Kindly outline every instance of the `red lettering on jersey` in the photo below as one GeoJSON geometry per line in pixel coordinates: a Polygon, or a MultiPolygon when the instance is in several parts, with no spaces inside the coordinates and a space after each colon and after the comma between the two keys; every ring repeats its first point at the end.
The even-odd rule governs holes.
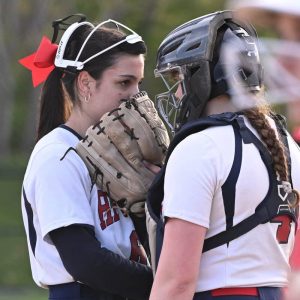
{"type": "Polygon", "coordinates": [[[111,208],[107,194],[99,190],[98,191],[98,213],[100,221],[100,225],[102,230],[109,226],[115,222],[119,221],[120,219],[119,215],[116,209],[117,208],[111,208]]]}
{"type": "Polygon", "coordinates": [[[135,230],[133,230],[130,236],[131,247],[131,251],[130,260],[138,262],[145,265],[147,264],[147,256],[145,251],[143,247],[138,238],[137,234],[135,230]]]}
{"type": "Polygon", "coordinates": [[[286,215],[281,215],[272,219],[271,223],[279,223],[276,235],[277,239],[280,244],[287,244],[291,230],[291,226],[292,220],[290,216],[286,215]]]}

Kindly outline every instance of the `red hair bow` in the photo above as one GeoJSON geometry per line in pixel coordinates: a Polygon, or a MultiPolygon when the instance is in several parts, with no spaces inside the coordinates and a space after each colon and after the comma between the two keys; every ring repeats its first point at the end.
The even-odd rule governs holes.
{"type": "Polygon", "coordinates": [[[19,60],[20,65],[21,64],[32,72],[32,78],[33,86],[35,87],[46,80],[49,75],[55,67],[54,62],[58,46],[57,44],[52,44],[48,38],[44,36],[41,41],[37,51],[30,55],[19,60]]]}

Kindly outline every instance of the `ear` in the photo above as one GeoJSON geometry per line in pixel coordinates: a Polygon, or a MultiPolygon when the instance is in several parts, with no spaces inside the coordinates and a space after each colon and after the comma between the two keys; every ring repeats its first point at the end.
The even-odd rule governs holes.
{"type": "Polygon", "coordinates": [[[78,91],[80,95],[85,96],[88,92],[89,94],[90,86],[89,88],[89,83],[92,79],[92,78],[87,71],[81,71],[78,76],[77,79],[77,85],[78,91]]]}

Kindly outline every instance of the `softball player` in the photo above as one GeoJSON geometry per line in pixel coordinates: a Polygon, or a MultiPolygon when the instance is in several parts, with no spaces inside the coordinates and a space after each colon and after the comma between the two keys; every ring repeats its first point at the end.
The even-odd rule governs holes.
{"type": "Polygon", "coordinates": [[[298,208],[300,183],[300,152],[292,138],[283,128],[282,120],[271,112],[267,105],[262,103],[262,68],[258,57],[256,34],[252,27],[234,19],[230,11],[212,13],[190,21],[170,32],[162,42],[158,50],[155,74],[163,79],[168,91],[157,96],[157,104],[161,114],[171,129],[176,132],[174,139],[179,141],[175,147],[170,146],[168,159],[162,179],[157,180],[151,189],[148,203],[158,201],[159,195],[163,195],[161,216],[164,223],[164,237],[156,274],[150,297],[151,300],[219,299],[226,300],[231,299],[248,300],[252,299],[279,300],[281,296],[280,288],[286,286],[289,269],[289,257],[293,247],[298,208]],[[203,128],[203,123],[216,123],[226,121],[228,125],[203,128]],[[232,52],[228,58],[222,51],[230,47],[232,52]],[[202,123],[201,131],[197,130],[202,123]]]}
{"type": "Polygon", "coordinates": [[[93,185],[86,166],[74,150],[78,142],[85,134],[88,127],[97,122],[104,113],[118,106],[121,100],[137,93],[144,73],[144,55],[147,49],[140,36],[125,26],[113,20],[109,20],[94,26],[79,15],[54,22],[54,41],[61,26],[65,26],[71,19],[79,18],[67,27],[58,45],[44,38],[35,54],[21,60],[21,63],[32,70],[35,86],[46,79],[42,91],[38,135],[38,140],[30,158],[24,179],[22,193],[22,210],[27,239],[33,279],[38,286],[49,289],[49,299],[95,300],[100,299],[148,299],[153,278],[144,249],[140,243],[131,218],[123,215],[120,209],[112,207],[106,194],[93,185]],[[130,32],[129,35],[122,32],[119,28],[130,32]],[[113,26],[106,27],[106,23],[113,26]]]}

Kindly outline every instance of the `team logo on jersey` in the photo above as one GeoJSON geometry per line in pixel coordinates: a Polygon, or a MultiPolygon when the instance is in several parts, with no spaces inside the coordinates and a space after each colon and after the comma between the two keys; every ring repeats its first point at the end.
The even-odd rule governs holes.
{"type": "Polygon", "coordinates": [[[98,213],[100,221],[100,226],[102,230],[106,229],[107,227],[120,220],[120,217],[118,212],[116,208],[115,207],[111,207],[107,194],[99,190],[98,191],[98,213]]]}
{"type": "Polygon", "coordinates": [[[285,202],[287,200],[288,194],[285,190],[284,186],[282,184],[278,184],[277,186],[278,190],[278,194],[282,201],[285,202]]]}
{"type": "Polygon", "coordinates": [[[288,200],[290,193],[286,192],[284,185],[280,184],[277,185],[278,194],[279,198],[283,201],[281,202],[287,202],[283,204],[279,204],[277,214],[281,214],[287,212],[292,212],[291,209],[290,204],[289,206],[288,200]]]}

